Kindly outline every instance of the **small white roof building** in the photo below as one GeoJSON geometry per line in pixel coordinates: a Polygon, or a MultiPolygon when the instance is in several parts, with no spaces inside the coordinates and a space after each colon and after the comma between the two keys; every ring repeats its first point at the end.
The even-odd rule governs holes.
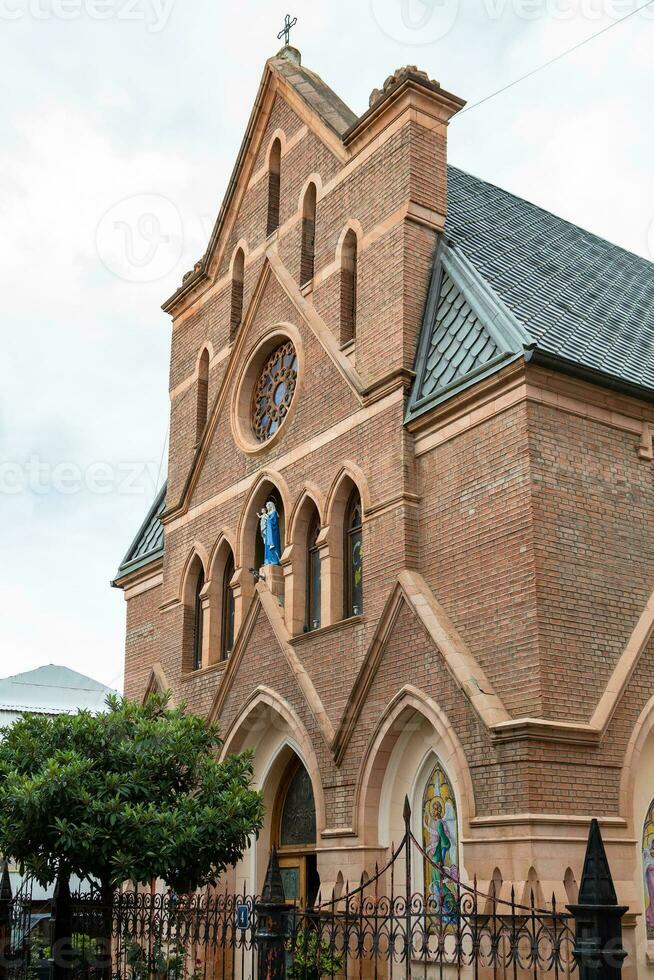
{"type": "Polygon", "coordinates": [[[60,714],[74,714],[83,707],[95,713],[103,710],[107,695],[117,692],[95,680],[67,667],[52,664],[0,679],[0,727],[8,725],[26,713],[36,713],[54,716],[60,714]]]}
{"type": "MultiPolygon", "coordinates": [[[[27,713],[36,713],[51,716],[62,714],[76,714],[81,708],[97,713],[104,709],[107,695],[118,693],[105,685],[67,667],[52,664],[0,679],[0,729],[11,724],[27,713]]],[[[53,886],[43,888],[35,882],[31,898],[35,901],[43,900],[51,897],[53,886]]],[[[10,867],[10,878],[13,895],[20,887],[23,878],[16,869],[10,867]]],[[[76,879],[71,879],[71,889],[87,888],[76,879]]]]}

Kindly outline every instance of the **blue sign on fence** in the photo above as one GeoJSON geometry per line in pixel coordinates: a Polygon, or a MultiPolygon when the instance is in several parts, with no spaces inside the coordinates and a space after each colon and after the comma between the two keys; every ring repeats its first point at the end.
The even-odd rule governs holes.
{"type": "Polygon", "coordinates": [[[236,920],[237,928],[245,930],[249,927],[250,921],[250,907],[246,904],[238,904],[236,907],[236,920]]]}

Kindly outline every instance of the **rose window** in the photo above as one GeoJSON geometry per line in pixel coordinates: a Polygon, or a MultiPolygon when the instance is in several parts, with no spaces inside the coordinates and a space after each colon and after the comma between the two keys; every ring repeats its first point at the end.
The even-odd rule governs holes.
{"type": "Polygon", "coordinates": [[[267,359],[261,371],[254,391],[252,412],[254,433],[259,442],[265,442],[278,430],[287,414],[295,392],[297,382],[298,360],[293,342],[287,341],[276,349],[267,359]]]}

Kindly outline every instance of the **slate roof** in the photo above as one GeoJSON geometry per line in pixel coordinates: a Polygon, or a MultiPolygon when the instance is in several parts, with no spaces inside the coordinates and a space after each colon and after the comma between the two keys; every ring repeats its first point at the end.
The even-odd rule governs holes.
{"type": "Polygon", "coordinates": [[[120,565],[115,577],[113,584],[119,579],[162,557],[164,552],[164,533],[160,518],[165,509],[166,491],[167,486],[165,482],[151,506],[141,526],[120,565]]]}
{"type": "Polygon", "coordinates": [[[539,351],[629,383],[654,389],[654,264],[495,186],[453,167],[448,167],[449,191],[446,231],[454,247],[461,250],[514,315],[539,351]]]}
{"type": "Polygon", "coordinates": [[[74,713],[83,707],[92,711],[102,711],[107,694],[116,692],[99,682],[67,667],[50,664],[0,680],[0,725],[7,725],[25,712],[53,715],[74,713]]]}
{"type": "Polygon", "coordinates": [[[433,330],[430,335],[425,365],[425,379],[422,393],[428,395],[437,390],[445,389],[467,375],[473,368],[490,360],[498,355],[498,348],[494,340],[485,329],[481,320],[473,310],[458,286],[446,272],[441,284],[437,311],[433,330]]]}

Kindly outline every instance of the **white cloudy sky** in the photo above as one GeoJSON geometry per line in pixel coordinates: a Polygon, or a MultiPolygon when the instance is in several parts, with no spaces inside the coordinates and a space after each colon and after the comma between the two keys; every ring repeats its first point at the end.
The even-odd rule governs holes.
{"type": "MultiPolygon", "coordinates": [[[[286,4],[265,0],[0,0],[0,89],[3,93],[0,138],[0,263],[4,300],[0,373],[0,677],[49,662],[66,664],[117,687],[122,683],[124,600],[108,583],[155,493],[167,430],[168,317],[158,308],[204,249],[250,110],[265,59],[275,52],[286,4]],[[168,240],[161,243],[151,222],[131,227],[138,214],[154,214],[168,240]]],[[[551,68],[452,123],[449,160],[594,230],[634,251],[652,258],[654,126],[652,120],[654,4],[551,68]]],[[[322,75],[357,113],[366,109],[369,92],[399,65],[416,64],[472,103],[630,12],[640,0],[293,0],[298,22],[294,37],[306,64],[322,75]]]]}

